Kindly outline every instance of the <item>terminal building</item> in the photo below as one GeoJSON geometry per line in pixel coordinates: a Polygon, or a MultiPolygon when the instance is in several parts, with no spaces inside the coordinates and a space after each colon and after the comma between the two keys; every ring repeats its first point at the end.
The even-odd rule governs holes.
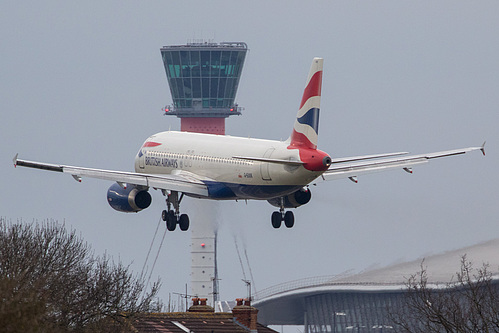
{"type": "MultiPolygon", "coordinates": [[[[409,277],[421,271],[422,258],[414,261],[398,264],[353,275],[343,275],[311,278],[285,283],[262,290],[254,296],[254,306],[259,309],[259,321],[265,325],[302,325],[305,333],[316,332],[393,332],[397,330],[389,314],[404,304],[407,288],[406,284],[409,277]]],[[[424,266],[427,272],[428,284],[433,288],[445,290],[445,286],[456,278],[456,273],[460,272],[462,255],[466,255],[466,259],[474,264],[475,269],[481,267],[483,263],[488,263],[495,272],[499,266],[499,239],[477,245],[424,258],[424,266]]],[[[495,275],[492,283],[499,288],[499,281],[495,275]]]]}

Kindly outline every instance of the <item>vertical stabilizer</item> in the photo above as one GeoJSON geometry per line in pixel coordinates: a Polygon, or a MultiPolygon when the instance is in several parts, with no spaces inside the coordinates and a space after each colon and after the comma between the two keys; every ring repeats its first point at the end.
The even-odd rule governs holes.
{"type": "Polygon", "coordinates": [[[323,58],[314,58],[310,69],[300,106],[290,139],[290,147],[317,149],[320,104],[323,66],[323,58]]]}

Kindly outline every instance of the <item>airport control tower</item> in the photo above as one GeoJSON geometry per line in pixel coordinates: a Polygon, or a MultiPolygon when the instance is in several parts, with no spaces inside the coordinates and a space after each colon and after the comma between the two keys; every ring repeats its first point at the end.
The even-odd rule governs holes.
{"type": "MultiPolygon", "coordinates": [[[[165,107],[165,115],[174,115],[181,119],[181,131],[225,135],[225,119],[231,115],[241,115],[241,108],[234,102],[244,62],[248,49],[245,42],[229,42],[215,43],[203,41],[184,45],[163,46],[161,52],[172,98],[174,105],[165,107]]],[[[213,306],[219,299],[217,269],[216,237],[217,201],[203,200],[196,205],[195,220],[191,225],[191,295],[212,300],[213,306]]]]}
{"type": "Polygon", "coordinates": [[[174,106],[165,107],[165,115],[174,115],[181,118],[181,131],[196,132],[225,135],[225,118],[234,115],[240,115],[241,108],[234,102],[246,54],[248,49],[245,42],[224,42],[220,43],[204,42],[198,42],[181,45],[164,46],[161,50],[163,60],[174,106]]]}

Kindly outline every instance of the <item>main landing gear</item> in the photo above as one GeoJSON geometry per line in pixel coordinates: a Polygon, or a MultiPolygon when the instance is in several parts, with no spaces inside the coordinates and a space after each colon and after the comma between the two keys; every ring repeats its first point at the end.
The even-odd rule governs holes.
{"type": "Polygon", "coordinates": [[[281,227],[282,222],[284,221],[285,226],[288,228],[292,228],[294,224],[294,215],[292,211],[289,211],[285,212],[284,205],[284,198],[281,198],[281,206],[279,211],[277,211],[273,212],[271,218],[272,226],[277,229],[281,227]]]}
{"type": "Polygon", "coordinates": [[[189,228],[189,218],[187,214],[180,214],[179,207],[181,201],[183,197],[183,192],[180,197],[180,199],[177,191],[172,191],[169,193],[163,192],[167,197],[166,202],[167,206],[167,210],[162,210],[162,219],[166,222],[166,226],[169,231],[175,231],[177,223],[182,231],[187,231],[189,228]],[[173,206],[173,209],[170,208],[173,206]]]}

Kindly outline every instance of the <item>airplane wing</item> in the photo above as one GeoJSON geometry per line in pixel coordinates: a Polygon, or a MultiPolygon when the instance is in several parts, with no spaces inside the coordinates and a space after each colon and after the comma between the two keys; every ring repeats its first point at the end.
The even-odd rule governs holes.
{"type": "Polygon", "coordinates": [[[436,158],[462,154],[480,149],[485,156],[484,143],[481,147],[472,147],[438,152],[426,154],[402,156],[407,153],[399,153],[372,155],[347,158],[335,159],[330,167],[321,177],[325,180],[331,180],[343,178],[348,178],[357,183],[357,176],[365,174],[383,171],[397,168],[401,168],[410,173],[412,173],[411,167],[415,165],[426,163],[430,160],[436,158]],[[389,156],[391,158],[382,158],[389,156]]]}
{"type": "Polygon", "coordinates": [[[18,159],[18,154],[14,159],[14,166],[20,166],[45,170],[71,174],[75,180],[81,182],[81,177],[87,177],[115,181],[121,185],[130,184],[141,186],[176,191],[201,196],[208,196],[208,191],[206,185],[194,177],[187,174],[156,175],[139,173],[107,170],[71,166],[43,163],[18,159]]]}

